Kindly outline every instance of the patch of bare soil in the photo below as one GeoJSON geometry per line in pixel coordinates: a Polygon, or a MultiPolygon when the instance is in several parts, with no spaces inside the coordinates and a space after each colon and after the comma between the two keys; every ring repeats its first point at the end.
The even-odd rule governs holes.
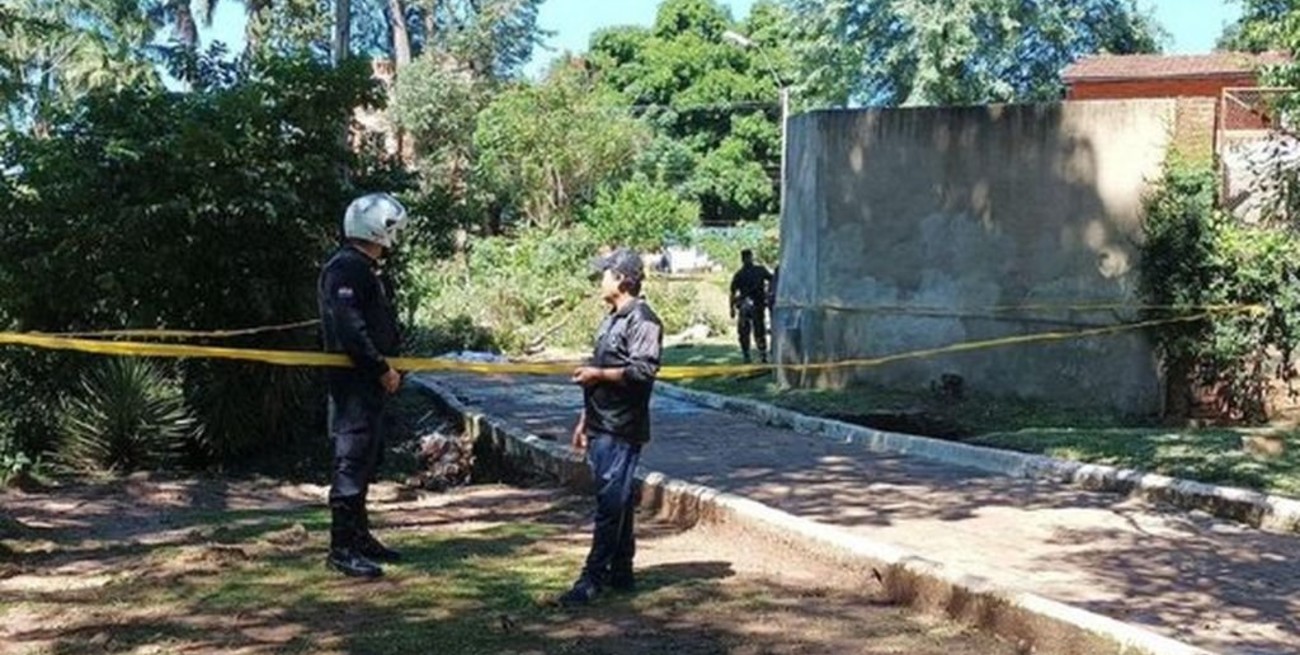
{"type": "Polygon", "coordinates": [[[763,538],[713,525],[683,531],[649,519],[638,526],[638,594],[603,597],[594,607],[568,612],[547,604],[577,570],[589,542],[589,501],[550,490],[476,486],[445,494],[414,494],[389,485],[374,490],[372,504],[381,537],[417,552],[378,583],[359,583],[328,574],[319,565],[327,538],[320,525],[295,522],[271,530],[247,531],[249,516],[319,507],[324,489],[262,482],[136,480],[29,494],[7,491],[0,500],[0,653],[430,653],[786,654],[839,653],[934,655],[1011,655],[1014,647],[943,621],[917,616],[879,601],[869,576],[812,560],[763,538]],[[495,599],[518,586],[533,588],[516,604],[497,605],[495,599]],[[536,577],[510,582],[514,563],[536,577]]]}

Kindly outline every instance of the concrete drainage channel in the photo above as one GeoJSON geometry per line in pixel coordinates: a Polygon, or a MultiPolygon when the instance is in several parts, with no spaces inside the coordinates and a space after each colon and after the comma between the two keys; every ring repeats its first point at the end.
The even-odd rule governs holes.
{"type": "MultiPolygon", "coordinates": [[[[642,486],[642,508],[685,528],[700,522],[728,523],[792,546],[811,556],[841,562],[864,572],[864,584],[882,585],[889,600],[923,612],[939,615],[986,630],[1030,652],[1052,655],[1213,655],[1206,651],[1122,622],[1035,595],[1001,588],[979,578],[954,574],[941,564],[908,552],[774,509],[764,504],[641,469],[637,474],[642,486]]],[[[584,461],[567,447],[512,428],[464,404],[452,391],[425,377],[414,380],[475,440],[476,467],[480,465],[504,474],[543,475],[577,492],[589,489],[590,481],[584,461]]]]}

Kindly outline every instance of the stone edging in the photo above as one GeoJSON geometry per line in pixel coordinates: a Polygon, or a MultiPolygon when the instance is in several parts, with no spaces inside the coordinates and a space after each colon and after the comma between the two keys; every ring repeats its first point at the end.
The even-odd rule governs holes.
{"type": "Polygon", "coordinates": [[[1057,459],[1045,456],[971,445],[927,437],[881,431],[840,421],[810,416],[750,399],[737,398],[660,383],[655,390],[668,397],[758,419],[769,425],[864,446],[871,451],[908,455],[1015,477],[1053,480],[1077,485],[1088,490],[1133,495],[1187,509],[1205,511],[1217,517],[1241,522],[1270,532],[1283,533],[1300,533],[1300,501],[1239,488],[1214,485],[1129,469],[1057,459]]]}
{"type": "MultiPolygon", "coordinates": [[[[1149,630],[1028,593],[1003,589],[982,578],[961,574],[907,551],[782,511],[742,497],[668,477],[641,467],[636,474],[642,489],[642,505],[679,525],[689,526],[701,521],[738,524],[814,553],[839,557],[870,571],[891,600],[920,610],[937,613],[991,632],[1032,652],[1055,655],[1214,655],[1206,651],[1157,634],[1149,630]]],[[[452,390],[424,377],[413,379],[462,421],[465,431],[476,440],[476,450],[487,448],[506,465],[531,472],[542,472],[571,488],[585,489],[591,479],[582,457],[565,446],[507,426],[460,401],[452,390]]]]}

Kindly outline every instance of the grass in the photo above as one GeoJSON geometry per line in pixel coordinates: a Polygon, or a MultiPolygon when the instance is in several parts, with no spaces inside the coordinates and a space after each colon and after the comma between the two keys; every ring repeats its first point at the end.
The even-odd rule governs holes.
{"type": "MultiPolygon", "coordinates": [[[[840,390],[780,389],[769,375],[756,378],[714,378],[686,381],[684,387],[766,402],[806,414],[845,419],[877,412],[918,412],[932,419],[935,425],[952,426],[966,443],[1046,455],[1084,462],[1112,465],[1196,480],[1300,497],[1300,435],[1291,432],[1280,436],[1289,444],[1280,455],[1258,456],[1243,449],[1243,439],[1255,433],[1249,430],[1229,429],[1171,428],[1155,425],[1151,419],[1025,401],[975,396],[959,400],[943,399],[926,392],[911,393],[860,386],[840,390]]],[[[731,344],[711,343],[664,349],[664,365],[728,364],[740,362],[739,347],[731,344]]]]}
{"type": "MultiPolygon", "coordinates": [[[[803,640],[830,640],[844,646],[867,638],[881,643],[919,644],[926,648],[888,652],[991,652],[941,649],[966,632],[958,627],[911,621],[894,609],[865,604],[856,588],[849,597],[838,592],[813,591],[756,577],[739,581],[724,554],[699,552],[696,560],[660,562],[640,569],[638,594],[604,597],[592,608],[562,611],[549,601],[566,587],[581,564],[585,535],[572,543],[573,522],[586,499],[560,499],[541,509],[485,510],[472,497],[466,502],[477,509],[456,509],[456,504],[404,511],[386,517],[411,523],[383,530],[384,539],[403,552],[404,560],[373,581],[346,580],[323,567],[322,512],[318,508],[227,510],[176,509],[164,527],[136,517],[125,525],[91,507],[82,517],[88,524],[76,529],[84,537],[49,549],[48,537],[64,528],[10,531],[5,541],[15,546],[13,578],[0,588],[0,620],[12,622],[15,638],[4,652],[69,655],[100,653],[678,653],[679,655],[762,650],[774,637],[755,634],[753,627],[766,621],[787,621],[785,653],[803,640]],[[151,545],[137,539],[157,527],[189,536],[151,545]],[[309,528],[297,541],[284,541],[285,531],[309,528]],[[830,606],[808,605],[833,594],[830,606]],[[109,533],[123,527],[130,529],[114,538],[109,533]]],[[[656,537],[642,539],[654,551],[656,537]]]]}
{"type": "Polygon", "coordinates": [[[536,639],[502,632],[499,617],[533,618],[549,611],[541,601],[547,595],[563,588],[580,565],[577,557],[534,552],[530,545],[553,534],[559,528],[521,521],[465,531],[393,532],[390,541],[407,556],[401,564],[389,566],[384,579],[369,584],[346,580],[323,567],[320,542],[286,549],[267,546],[265,537],[301,524],[320,538],[327,521],[319,508],[283,511],[192,512],[178,523],[193,530],[201,544],[135,550],[136,570],[122,571],[108,584],[72,598],[55,590],[48,594],[28,592],[4,603],[21,602],[36,610],[76,603],[84,621],[62,632],[54,647],[41,651],[56,654],[132,652],[147,644],[160,653],[199,643],[216,649],[254,648],[247,631],[230,626],[231,616],[246,625],[266,617],[266,626],[298,633],[280,640],[276,652],[314,652],[324,645],[345,652],[384,653],[422,652],[435,645],[438,653],[502,652],[538,643],[536,639]],[[193,566],[196,560],[213,559],[210,566],[193,566]]]}
{"type": "Polygon", "coordinates": [[[1243,439],[1252,431],[1225,429],[1138,429],[1080,430],[1064,428],[1042,428],[1036,429],[986,434],[973,439],[971,443],[1019,451],[1045,454],[1060,458],[1155,472],[1176,477],[1259,490],[1300,498],[1300,441],[1293,435],[1285,435],[1290,445],[1281,455],[1257,457],[1243,448],[1243,439]]]}

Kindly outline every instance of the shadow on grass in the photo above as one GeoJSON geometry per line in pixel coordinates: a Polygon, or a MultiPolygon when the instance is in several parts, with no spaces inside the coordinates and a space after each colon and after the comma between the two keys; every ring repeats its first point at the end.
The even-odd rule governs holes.
{"type": "MultiPolygon", "coordinates": [[[[266,541],[285,526],[323,526],[323,511],[309,507],[294,511],[197,511],[175,521],[179,530],[198,536],[182,544],[148,546],[112,541],[74,556],[113,562],[109,583],[74,590],[41,583],[19,592],[0,588],[0,606],[56,615],[58,620],[21,619],[4,627],[9,646],[65,655],[153,652],[211,652],[474,653],[525,652],[560,653],[681,654],[730,652],[741,646],[800,652],[841,652],[853,640],[825,628],[829,620],[846,630],[860,625],[859,613],[872,606],[849,600],[807,602],[807,589],[750,581],[736,582],[731,562],[711,558],[655,564],[638,570],[639,593],[602,597],[594,606],[573,611],[559,609],[551,601],[571,583],[581,565],[581,550],[569,542],[590,538],[571,523],[577,502],[533,491],[531,496],[496,494],[485,504],[466,499],[467,522],[438,529],[386,529],[389,541],[404,553],[403,563],[386,567],[386,576],[372,582],[343,578],[323,567],[323,533],[286,547],[266,541]],[[808,633],[759,634],[772,612],[781,612],[784,619],[819,626],[808,633]],[[507,505],[524,503],[530,496],[541,507],[519,513],[507,505]]],[[[678,533],[650,523],[640,533],[643,546],[678,533]]],[[[871,628],[873,636],[916,629],[903,620],[871,628]]],[[[937,655],[946,651],[940,646],[906,651],[937,655]]]]}
{"type": "Polygon", "coordinates": [[[1178,477],[1290,495],[1300,497],[1300,442],[1292,435],[1283,438],[1290,442],[1281,453],[1270,456],[1253,455],[1242,447],[1244,432],[1231,430],[1083,430],[1037,429],[986,435],[974,440],[977,444],[1113,466],[1143,470],[1178,477]]]}

